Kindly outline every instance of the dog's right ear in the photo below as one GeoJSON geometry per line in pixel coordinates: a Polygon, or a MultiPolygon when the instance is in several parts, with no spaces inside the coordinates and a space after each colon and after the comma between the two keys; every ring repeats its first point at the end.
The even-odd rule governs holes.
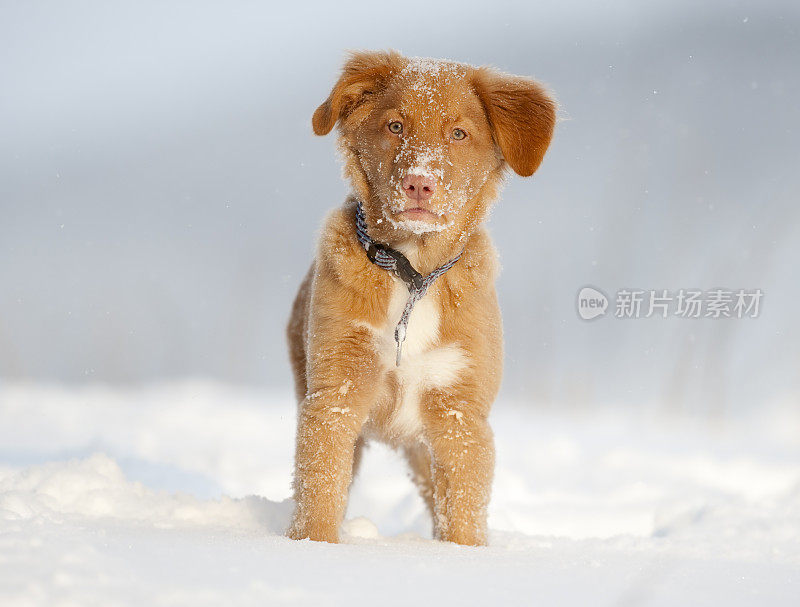
{"type": "Polygon", "coordinates": [[[351,53],[337,82],[334,86],[327,100],[320,105],[314,113],[312,120],[313,131],[317,135],[327,135],[337,122],[346,118],[370,95],[382,90],[390,78],[402,68],[402,56],[394,51],[356,51],[351,53]]]}

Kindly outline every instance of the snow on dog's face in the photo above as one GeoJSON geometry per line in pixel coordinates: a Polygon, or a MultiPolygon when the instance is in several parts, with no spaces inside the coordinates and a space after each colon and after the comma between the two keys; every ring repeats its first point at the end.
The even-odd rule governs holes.
{"type": "Polygon", "coordinates": [[[339,122],[340,144],[346,160],[345,171],[365,204],[378,204],[383,219],[396,228],[419,234],[444,230],[464,217],[487,209],[481,193],[486,185],[493,188],[500,179],[506,164],[525,177],[532,174],[540,163],[551,138],[555,120],[554,103],[534,81],[449,61],[403,57],[394,52],[363,52],[352,54],[329,98],[315,112],[313,122],[315,133],[325,135],[339,122]]]}

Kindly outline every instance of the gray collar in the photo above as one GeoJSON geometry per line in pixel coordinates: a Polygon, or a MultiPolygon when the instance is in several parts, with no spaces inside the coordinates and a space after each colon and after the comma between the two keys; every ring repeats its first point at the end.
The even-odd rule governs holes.
{"type": "Polygon", "coordinates": [[[382,243],[375,242],[369,235],[360,199],[357,203],[356,216],[356,234],[359,241],[365,249],[368,259],[377,266],[391,273],[402,280],[406,285],[409,291],[409,296],[400,319],[395,329],[395,340],[397,345],[396,366],[400,365],[402,345],[405,339],[408,321],[414,306],[426,293],[429,287],[458,261],[463,254],[463,250],[455,257],[425,276],[418,272],[404,254],[382,243]]]}

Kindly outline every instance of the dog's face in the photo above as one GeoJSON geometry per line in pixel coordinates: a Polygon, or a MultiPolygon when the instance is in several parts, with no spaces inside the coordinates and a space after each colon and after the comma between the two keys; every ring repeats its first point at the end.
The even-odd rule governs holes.
{"type": "Polygon", "coordinates": [[[372,101],[370,114],[354,126],[352,140],[361,166],[374,193],[382,201],[384,218],[397,227],[419,232],[440,230],[452,224],[455,214],[463,211],[464,205],[478,193],[492,171],[500,167],[503,158],[496,152],[487,118],[479,99],[471,89],[465,67],[452,63],[411,60],[387,85],[385,90],[372,101]]]}
{"type": "Polygon", "coordinates": [[[397,229],[419,234],[444,230],[463,218],[486,210],[486,202],[480,194],[487,185],[494,188],[508,164],[520,175],[530,175],[536,170],[550,141],[555,120],[555,105],[539,85],[530,80],[448,61],[406,58],[394,53],[355,53],[345,67],[330,96],[315,112],[313,122],[315,133],[327,134],[338,121],[340,129],[340,143],[346,159],[346,172],[363,201],[377,201],[383,219],[397,229]]]}

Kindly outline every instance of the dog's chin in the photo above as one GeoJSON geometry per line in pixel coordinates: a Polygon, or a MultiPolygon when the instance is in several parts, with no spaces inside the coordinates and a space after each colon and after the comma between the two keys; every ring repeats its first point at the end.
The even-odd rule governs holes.
{"type": "Polygon", "coordinates": [[[395,228],[418,235],[435,232],[441,232],[449,226],[449,222],[444,215],[440,215],[428,210],[420,208],[412,208],[399,211],[394,211],[386,209],[384,215],[395,228]]]}

